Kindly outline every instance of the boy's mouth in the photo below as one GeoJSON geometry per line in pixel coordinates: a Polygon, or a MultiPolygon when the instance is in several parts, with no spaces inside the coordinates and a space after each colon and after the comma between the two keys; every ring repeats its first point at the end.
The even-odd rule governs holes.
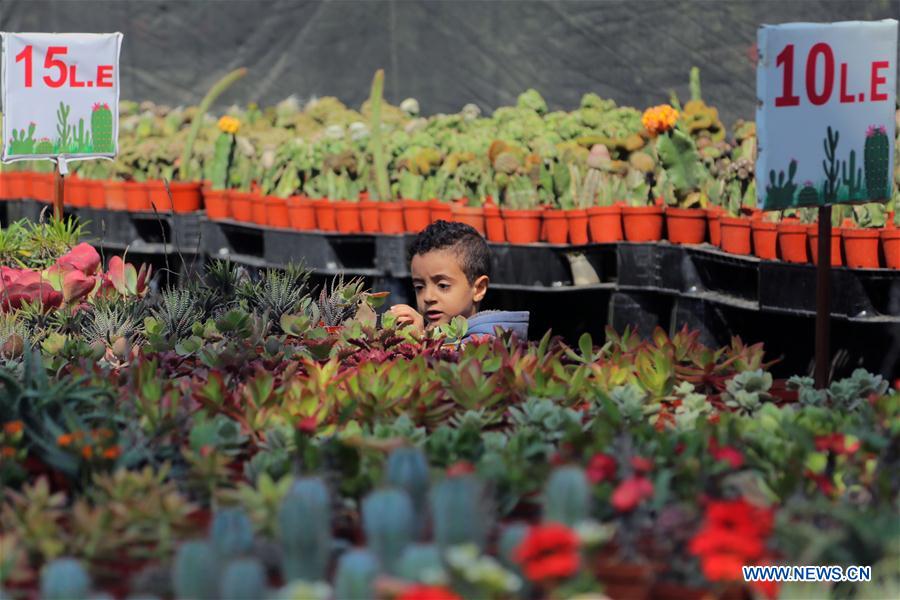
{"type": "Polygon", "coordinates": [[[430,310],[425,312],[425,318],[430,322],[434,322],[438,321],[442,317],[443,313],[437,310],[430,310]]]}

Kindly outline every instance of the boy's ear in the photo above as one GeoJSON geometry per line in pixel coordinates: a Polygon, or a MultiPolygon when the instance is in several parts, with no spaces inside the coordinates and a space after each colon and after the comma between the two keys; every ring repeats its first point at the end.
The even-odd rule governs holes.
{"type": "Polygon", "coordinates": [[[474,293],[473,298],[473,302],[477,303],[482,301],[486,294],[489,284],[489,277],[485,275],[477,277],[473,284],[474,293]]]}

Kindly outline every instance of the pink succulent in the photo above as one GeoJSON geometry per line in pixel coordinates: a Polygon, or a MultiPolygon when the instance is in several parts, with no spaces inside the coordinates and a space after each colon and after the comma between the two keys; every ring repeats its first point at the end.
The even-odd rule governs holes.
{"type": "Polygon", "coordinates": [[[85,298],[95,287],[97,282],[97,278],[93,276],[85,274],[78,270],[73,270],[66,273],[63,279],[63,298],[66,304],[85,298]]]}
{"type": "Polygon", "coordinates": [[[90,244],[82,242],[75,247],[57,261],[57,265],[63,270],[77,269],[87,275],[93,275],[97,270],[101,261],[99,254],[90,244]]]}

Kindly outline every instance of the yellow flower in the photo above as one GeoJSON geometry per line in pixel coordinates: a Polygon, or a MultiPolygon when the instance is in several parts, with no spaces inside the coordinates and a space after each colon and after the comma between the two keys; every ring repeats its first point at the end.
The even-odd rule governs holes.
{"type": "Polygon", "coordinates": [[[236,134],[240,126],[240,121],[236,118],[227,115],[220,118],[218,122],[218,126],[221,131],[232,134],[236,134]]]}
{"type": "Polygon", "coordinates": [[[669,105],[664,104],[649,108],[644,112],[641,120],[642,124],[649,133],[654,136],[667,131],[671,130],[674,126],[679,116],[677,111],[669,105]]]}

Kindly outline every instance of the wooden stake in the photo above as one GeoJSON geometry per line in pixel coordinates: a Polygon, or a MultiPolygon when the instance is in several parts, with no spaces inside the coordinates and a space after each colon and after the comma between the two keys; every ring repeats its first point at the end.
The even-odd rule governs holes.
{"type": "Polygon", "coordinates": [[[63,217],[64,182],[64,177],[57,168],[55,171],[54,200],[53,198],[54,217],[60,221],[63,217]]]}
{"type": "Polygon", "coordinates": [[[831,205],[819,206],[818,217],[818,251],[816,297],[815,354],[815,385],[817,389],[824,389],[829,385],[830,363],[830,319],[831,297],[831,240],[832,232],[831,215],[832,209],[831,205]]]}

